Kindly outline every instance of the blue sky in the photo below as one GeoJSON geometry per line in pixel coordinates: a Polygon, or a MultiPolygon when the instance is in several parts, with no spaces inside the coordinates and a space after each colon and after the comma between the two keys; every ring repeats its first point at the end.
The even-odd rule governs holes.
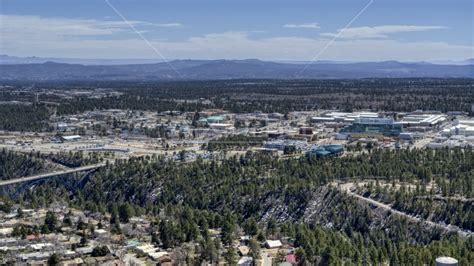
{"type": "Polygon", "coordinates": [[[127,22],[103,0],[0,0],[0,53],[17,56],[136,59],[134,58],[161,59],[159,54],[168,59],[213,59],[222,58],[231,59],[258,58],[266,60],[327,60],[360,61],[396,60],[407,61],[436,60],[459,60],[474,57],[473,40],[474,29],[473,0],[465,0],[312,0],[109,0],[110,4],[126,18],[127,22]],[[139,33],[132,29],[131,24],[139,33]]]}

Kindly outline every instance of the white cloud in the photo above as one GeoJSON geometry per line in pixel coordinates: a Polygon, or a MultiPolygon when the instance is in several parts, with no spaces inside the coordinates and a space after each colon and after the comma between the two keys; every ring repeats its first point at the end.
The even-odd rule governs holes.
{"type": "Polygon", "coordinates": [[[332,37],[336,37],[346,39],[374,39],[387,38],[388,34],[408,32],[416,32],[434,30],[447,29],[443,26],[427,26],[405,25],[382,25],[384,26],[364,27],[354,27],[350,28],[340,29],[335,33],[322,33],[321,36],[332,37]]]}
{"type": "Polygon", "coordinates": [[[180,27],[183,25],[180,23],[164,23],[160,24],[152,24],[155,25],[159,27],[180,27]]]}
{"type": "Polygon", "coordinates": [[[314,29],[318,29],[320,28],[319,24],[314,22],[315,23],[311,23],[295,24],[286,24],[282,26],[285,28],[301,28],[314,29]]]}
{"type": "MultiPolygon", "coordinates": [[[[105,21],[59,18],[40,18],[32,16],[0,16],[0,54],[6,54],[16,56],[33,56],[47,57],[135,59],[140,58],[159,58],[150,47],[124,24],[120,21],[105,21]]],[[[326,39],[318,38],[286,36],[276,37],[261,37],[252,35],[252,32],[221,32],[189,37],[188,39],[176,41],[153,38],[149,38],[150,43],[167,58],[172,59],[178,58],[207,59],[231,59],[258,58],[266,60],[308,60],[314,57],[327,43],[326,39]]],[[[463,45],[456,45],[443,42],[402,41],[378,38],[372,39],[363,38],[359,39],[342,38],[337,40],[320,56],[319,60],[352,60],[356,61],[377,60],[400,60],[404,61],[435,60],[460,60],[471,57],[474,52],[473,46],[463,45]]],[[[134,21],[140,31],[150,29],[154,24],[138,21],[134,21]]]]}
{"type": "MultiPolygon", "coordinates": [[[[151,44],[163,54],[168,59],[186,58],[199,59],[234,59],[257,58],[265,60],[308,60],[314,57],[326,44],[327,40],[308,38],[293,37],[251,38],[248,34],[241,32],[226,32],[209,34],[180,41],[173,41],[151,40],[151,44]]],[[[319,60],[364,61],[397,60],[405,61],[438,60],[444,59],[457,60],[468,58],[474,51],[473,47],[469,46],[456,45],[440,42],[401,42],[394,40],[365,40],[337,40],[320,56],[319,60]]],[[[6,54],[23,56],[28,55],[34,55],[46,57],[112,58],[134,59],[139,58],[160,58],[140,39],[136,38],[117,41],[107,40],[90,40],[53,42],[49,41],[31,43],[14,47],[8,52],[1,51],[6,54]]]]}
{"type": "Polygon", "coordinates": [[[136,27],[180,27],[181,23],[173,23],[155,24],[147,22],[133,20],[126,22],[122,21],[83,19],[76,19],[56,17],[52,18],[33,16],[5,15],[0,15],[0,31],[3,38],[23,37],[18,35],[31,36],[28,38],[34,38],[53,39],[62,36],[97,36],[110,35],[123,32],[132,32],[128,23],[136,27]]]}

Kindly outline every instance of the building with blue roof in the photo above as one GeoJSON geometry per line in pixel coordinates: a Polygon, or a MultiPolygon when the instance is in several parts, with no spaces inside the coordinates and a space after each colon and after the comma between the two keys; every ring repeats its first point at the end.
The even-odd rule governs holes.
{"type": "Polygon", "coordinates": [[[348,135],[352,138],[362,137],[366,137],[389,136],[399,136],[400,133],[403,132],[403,128],[401,124],[394,123],[393,119],[387,118],[359,118],[354,121],[354,123],[341,129],[339,133],[342,134],[348,135]]]}
{"type": "Polygon", "coordinates": [[[315,156],[318,158],[326,157],[331,156],[336,156],[341,155],[344,151],[344,149],[342,145],[334,144],[330,144],[328,145],[323,145],[314,147],[314,148],[307,152],[308,157],[309,156],[315,156]]]}
{"type": "Polygon", "coordinates": [[[211,116],[207,118],[207,122],[210,123],[221,123],[225,120],[223,116],[211,116]]]}

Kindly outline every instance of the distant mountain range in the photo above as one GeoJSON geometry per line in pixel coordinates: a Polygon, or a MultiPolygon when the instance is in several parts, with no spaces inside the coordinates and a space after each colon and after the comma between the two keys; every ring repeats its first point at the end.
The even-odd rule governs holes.
{"type": "MultiPolygon", "coordinates": [[[[129,64],[120,64],[116,61],[98,65],[74,64],[49,61],[41,63],[40,58],[30,58],[29,63],[4,63],[0,65],[0,80],[43,80],[47,81],[58,80],[185,80],[228,79],[324,79],[355,78],[403,78],[422,77],[445,78],[474,78],[474,59],[467,60],[469,64],[451,64],[447,65],[422,62],[410,63],[405,63],[394,61],[372,62],[342,62],[320,61],[309,64],[302,62],[271,62],[254,59],[240,60],[176,60],[168,62],[129,64]]],[[[0,56],[4,59],[13,57],[0,56]]]]}
{"type": "Polygon", "coordinates": [[[91,59],[69,58],[56,58],[52,57],[48,58],[31,56],[33,57],[20,57],[5,55],[0,55],[0,65],[7,64],[36,64],[45,63],[49,61],[53,62],[62,63],[74,64],[93,65],[113,65],[136,64],[145,64],[158,63],[163,62],[163,60],[155,59],[91,59]]]}
{"type": "MultiPolygon", "coordinates": [[[[70,58],[38,57],[34,56],[28,57],[20,57],[5,55],[0,55],[0,65],[5,64],[32,64],[45,63],[49,61],[60,63],[89,65],[116,65],[139,64],[151,64],[164,62],[164,60],[156,59],[90,59],[70,58]]],[[[441,60],[427,61],[427,63],[446,65],[474,65],[474,58],[458,61],[450,60],[441,60]]],[[[329,63],[333,64],[360,63],[356,61],[341,61],[321,60],[313,62],[313,64],[329,63]]],[[[298,60],[278,60],[271,62],[294,64],[308,64],[310,61],[298,60]]]]}

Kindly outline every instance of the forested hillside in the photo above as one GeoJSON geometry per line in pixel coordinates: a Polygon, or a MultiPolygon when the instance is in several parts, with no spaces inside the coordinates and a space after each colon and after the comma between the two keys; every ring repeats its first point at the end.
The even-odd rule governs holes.
{"type": "Polygon", "coordinates": [[[315,189],[332,181],[345,180],[352,178],[362,180],[375,177],[389,181],[416,181],[422,184],[432,180],[442,183],[439,187],[444,195],[459,195],[469,197],[473,192],[472,182],[474,161],[474,152],[469,150],[440,150],[436,152],[429,150],[403,150],[397,151],[375,150],[364,156],[351,156],[319,160],[311,158],[276,160],[270,156],[249,153],[245,156],[226,159],[219,162],[198,160],[184,165],[161,158],[132,158],[127,161],[119,160],[108,168],[98,171],[90,181],[82,190],[85,198],[96,209],[105,209],[108,202],[129,202],[153,212],[154,207],[170,204],[180,204],[197,209],[207,209],[215,211],[232,210],[245,218],[250,217],[261,218],[272,202],[278,200],[280,204],[286,206],[288,215],[294,219],[298,219],[304,211],[305,206],[315,189]]]}
{"type": "MultiPolygon", "coordinates": [[[[204,108],[215,107],[238,113],[259,111],[287,113],[293,111],[303,111],[321,109],[336,109],[348,111],[355,109],[365,109],[406,112],[418,110],[457,111],[469,112],[474,98],[474,85],[472,79],[370,79],[366,80],[253,80],[170,82],[116,83],[112,82],[96,83],[92,86],[112,87],[126,94],[118,98],[96,99],[78,99],[64,102],[59,108],[59,114],[72,113],[95,109],[119,108],[163,111],[167,110],[190,111],[199,111],[204,108]],[[212,105],[205,105],[195,99],[212,99],[212,105]],[[181,99],[186,101],[173,102],[173,99],[181,99]]],[[[83,87],[88,83],[81,83],[83,87]]]]}
{"type": "MultiPolygon", "coordinates": [[[[210,241],[199,228],[224,228],[223,244],[235,238],[237,228],[242,228],[251,234],[264,239],[273,235],[287,236],[295,239],[299,257],[311,263],[336,263],[354,261],[358,262],[369,261],[376,264],[383,261],[389,261],[393,264],[405,264],[409,262],[429,263],[441,253],[455,256],[465,262],[473,260],[472,238],[466,240],[438,229],[428,228],[386,212],[371,209],[339,191],[328,187],[328,182],[340,180],[363,180],[366,176],[386,181],[403,180],[423,185],[431,181],[436,183],[440,193],[467,197],[472,194],[473,164],[474,152],[469,150],[411,150],[389,151],[376,149],[363,156],[332,158],[320,160],[307,158],[276,160],[269,156],[249,153],[244,156],[227,159],[219,162],[199,160],[185,164],[180,164],[157,157],[149,158],[134,158],[127,161],[120,160],[97,172],[85,183],[70,178],[61,182],[52,180],[20,196],[21,200],[39,206],[58,201],[93,211],[108,212],[126,219],[133,215],[147,214],[169,219],[158,226],[161,233],[154,237],[169,247],[193,240],[210,241]]],[[[461,211],[455,224],[472,231],[472,216],[461,211]]],[[[445,221],[442,217],[449,216],[450,208],[442,209],[431,219],[445,221]]],[[[213,242],[200,242],[204,248],[212,248],[213,242]]],[[[410,197],[404,197],[399,204],[410,204],[410,197]]],[[[212,256],[212,251],[202,256],[212,256]]]]}
{"type": "MultiPolygon", "coordinates": [[[[222,108],[228,111],[238,113],[259,111],[287,113],[293,111],[300,111],[322,109],[335,109],[344,110],[367,109],[389,111],[408,112],[418,110],[434,110],[443,112],[454,111],[471,112],[471,104],[474,99],[474,84],[472,79],[362,79],[358,80],[250,80],[142,82],[122,82],[104,81],[88,82],[84,81],[70,82],[38,82],[38,88],[54,89],[59,91],[75,89],[90,90],[97,88],[108,88],[122,92],[122,96],[102,98],[75,97],[71,99],[60,99],[55,95],[41,94],[40,99],[58,104],[57,110],[59,114],[79,113],[88,110],[116,108],[126,109],[164,111],[168,110],[189,111],[199,111],[206,108],[222,108]],[[198,99],[210,99],[211,103],[204,103],[198,99]]],[[[0,89],[0,101],[30,101],[33,97],[33,91],[23,91],[12,94],[10,89],[0,89]]],[[[10,82],[11,86],[21,88],[23,82],[10,82]]],[[[20,107],[29,110],[33,107],[20,107]]],[[[43,114],[41,108],[38,113],[43,114]]],[[[13,107],[2,107],[8,109],[13,107]]]]}
{"type": "Polygon", "coordinates": [[[0,179],[3,180],[25,176],[31,175],[36,173],[44,169],[44,162],[32,154],[20,154],[2,149],[0,152],[0,179]]]}

